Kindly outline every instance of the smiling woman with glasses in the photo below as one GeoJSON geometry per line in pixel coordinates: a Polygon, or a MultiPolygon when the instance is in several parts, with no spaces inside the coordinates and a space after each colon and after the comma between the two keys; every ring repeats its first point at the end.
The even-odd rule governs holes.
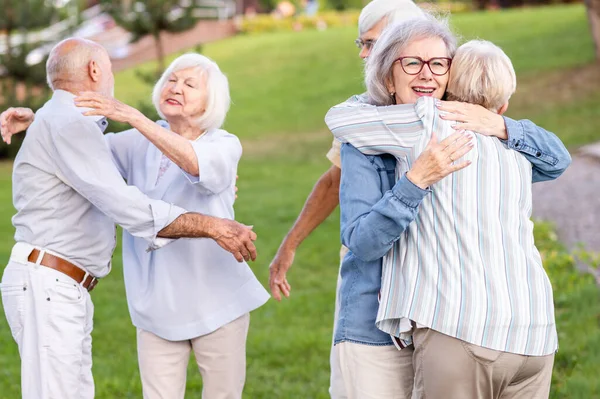
{"type": "Polygon", "coordinates": [[[449,70],[453,59],[445,57],[438,57],[432,58],[426,61],[418,57],[413,57],[409,56],[407,57],[400,57],[395,61],[400,63],[404,72],[410,75],[416,75],[421,73],[424,65],[427,65],[432,74],[439,76],[445,75],[449,70]]]}

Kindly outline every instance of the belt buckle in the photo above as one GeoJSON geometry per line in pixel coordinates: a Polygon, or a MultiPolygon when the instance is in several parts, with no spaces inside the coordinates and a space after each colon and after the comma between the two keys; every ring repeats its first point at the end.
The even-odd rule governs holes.
{"type": "Polygon", "coordinates": [[[90,274],[90,273],[86,271],[84,276],[80,284],[84,288],[89,292],[93,290],[93,289],[96,285],[98,281],[98,279],[90,274]],[[87,287],[86,287],[86,283],[88,279],[88,277],[92,277],[90,281],[87,285],[87,287]]]}
{"type": "Polygon", "coordinates": [[[88,292],[91,292],[97,284],[98,283],[98,279],[96,277],[92,277],[92,281],[91,279],[90,283],[87,288],[88,292]]]}

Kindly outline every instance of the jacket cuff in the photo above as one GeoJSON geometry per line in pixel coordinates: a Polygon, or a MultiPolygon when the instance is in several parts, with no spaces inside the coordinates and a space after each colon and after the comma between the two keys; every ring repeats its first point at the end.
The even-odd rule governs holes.
{"type": "Polygon", "coordinates": [[[391,190],[393,195],[401,202],[405,204],[408,207],[414,208],[418,207],[421,202],[425,196],[432,191],[429,189],[422,189],[410,181],[406,176],[405,173],[398,181],[391,190]]]}
{"type": "Polygon", "coordinates": [[[508,136],[508,140],[502,140],[507,144],[509,148],[515,150],[519,150],[526,147],[525,138],[525,133],[522,125],[520,122],[507,117],[503,116],[508,136]]]}

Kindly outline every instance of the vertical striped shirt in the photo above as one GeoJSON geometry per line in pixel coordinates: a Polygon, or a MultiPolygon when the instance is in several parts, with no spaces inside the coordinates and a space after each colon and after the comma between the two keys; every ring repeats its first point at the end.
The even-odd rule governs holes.
{"type": "MultiPolygon", "coordinates": [[[[519,354],[537,356],[554,353],[558,346],[551,285],[534,242],[531,214],[532,203],[531,196],[532,166],[523,155],[508,148],[496,138],[475,135],[476,147],[462,159],[472,160],[472,165],[445,178],[431,187],[432,193],[422,201],[416,221],[410,225],[383,260],[381,299],[376,326],[391,335],[400,336],[411,328],[409,320],[445,334],[482,347],[519,354]]],[[[375,107],[350,101],[331,109],[325,120],[333,133],[340,141],[350,143],[365,154],[391,153],[397,157],[397,177],[408,171],[436,130],[440,141],[454,132],[449,121],[440,120],[434,98],[421,98],[416,104],[375,107]]]]}

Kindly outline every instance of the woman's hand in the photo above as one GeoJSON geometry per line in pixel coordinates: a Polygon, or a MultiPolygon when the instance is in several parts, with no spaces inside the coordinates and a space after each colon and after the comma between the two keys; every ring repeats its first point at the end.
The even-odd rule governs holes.
{"type": "Polygon", "coordinates": [[[481,106],[467,103],[452,101],[439,101],[437,107],[441,112],[440,117],[443,119],[458,122],[452,127],[457,130],[468,130],[488,136],[493,136],[507,141],[508,136],[504,120],[501,115],[488,110],[481,106]]]}
{"type": "Polygon", "coordinates": [[[115,121],[125,123],[131,123],[135,116],[139,116],[140,111],[121,102],[112,97],[105,96],[95,92],[83,92],[75,98],[75,105],[79,107],[91,108],[92,110],[83,113],[87,116],[100,115],[115,121]]]}
{"type": "Polygon", "coordinates": [[[470,165],[472,161],[465,161],[458,163],[454,163],[472,149],[474,145],[472,141],[473,137],[472,134],[467,134],[463,131],[455,133],[438,143],[437,134],[434,132],[428,144],[422,153],[415,161],[412,167],[406,174],[407,178],[414,184],[423,189],[424,189],[439,181],[448,175],[464,168],[470,165]]]}
{"type": "Polygon", "coordinates": [[[0,132],[2,136],[2,139],[5,143],[10,144],[12,135],[18,133],[27,129],[34,120],[34,114],[32,110],[28,108],[16,108],[10,107],[0,115],[0,132]]]}

